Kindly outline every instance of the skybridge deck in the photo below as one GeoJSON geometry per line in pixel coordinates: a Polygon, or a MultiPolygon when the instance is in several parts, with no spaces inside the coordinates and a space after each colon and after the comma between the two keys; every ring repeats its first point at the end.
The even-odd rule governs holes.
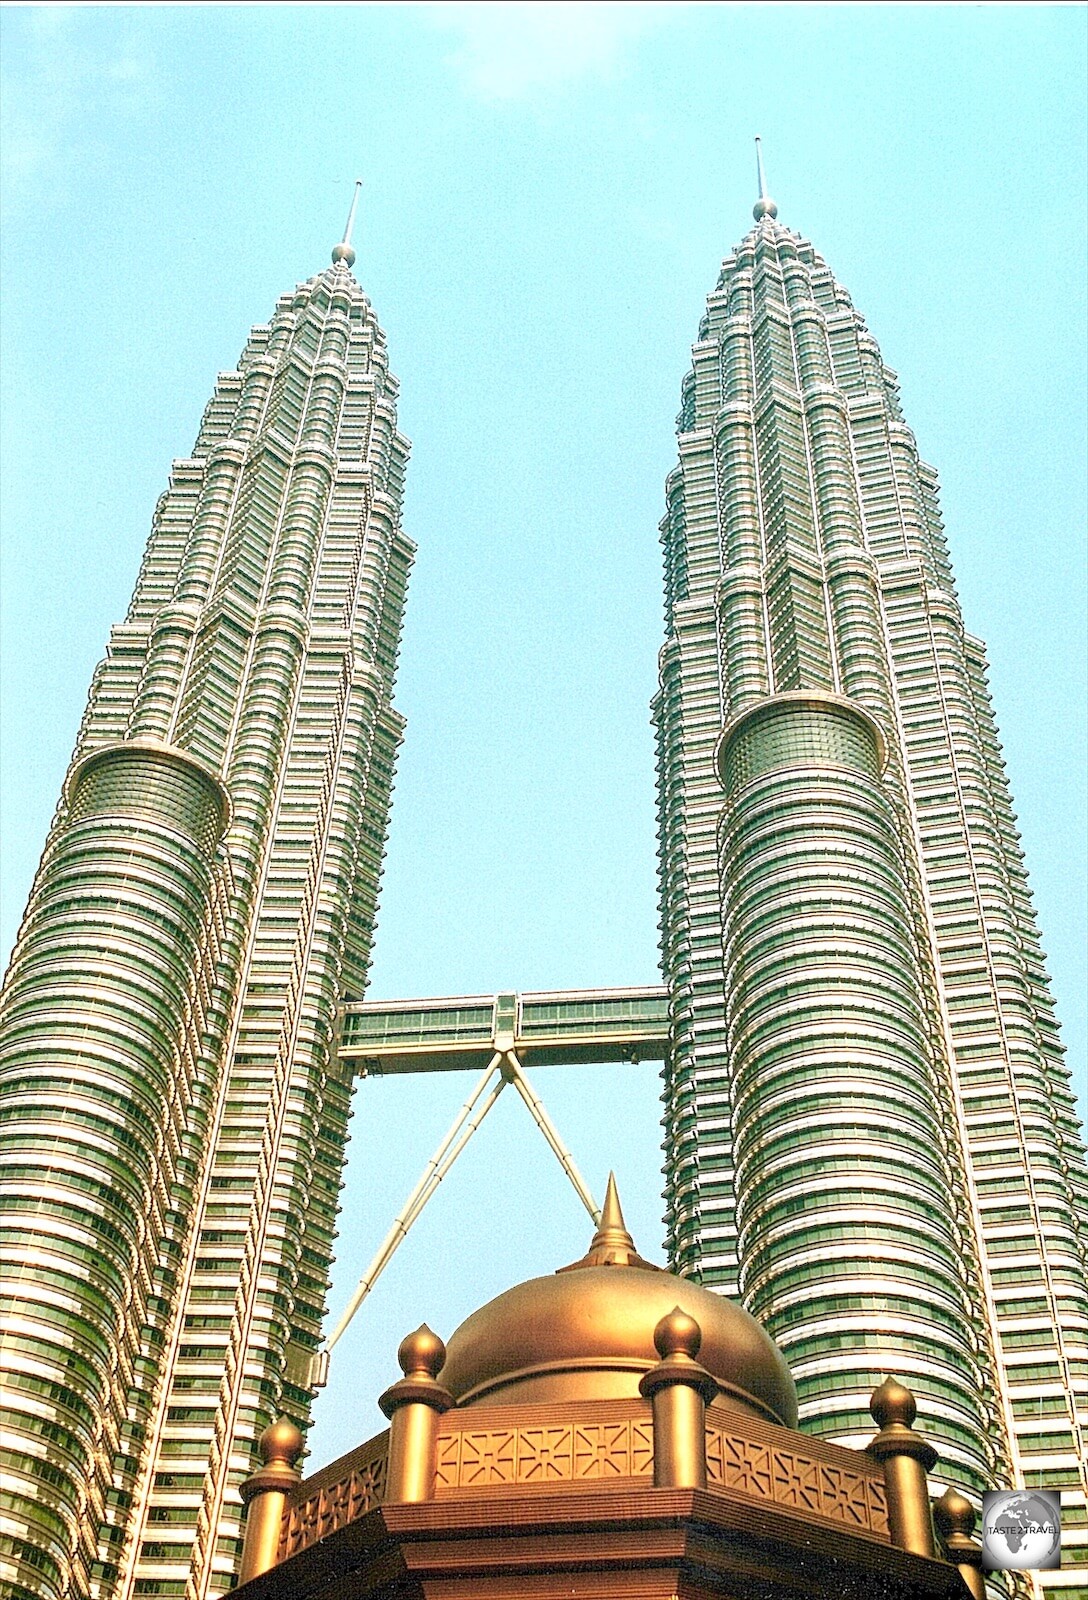
{"type": "Polygon", "coordinates": [[[485,1068],[497,1052],[512,1050],[524,1067],[665,1059],[669,1043],[667,990],[659,986],[649,986],[413,1000],[348,1002],[343,1008],[339,1056],[362,1076],[485,1068]]]}

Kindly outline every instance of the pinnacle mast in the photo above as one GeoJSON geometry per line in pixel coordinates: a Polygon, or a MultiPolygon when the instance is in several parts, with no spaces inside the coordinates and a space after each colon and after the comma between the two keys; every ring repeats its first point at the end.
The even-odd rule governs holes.
{"type": "Polygon", "coordinates": [[[351,240],[362,182],[361,178],[355,180],[354,189],[343,236],[332,252],[332,260],[335,265],[343,262],[350,270],[356,259],[356,254],[351,244],[351,240]]]}
{"type": "Polygon", "coordinates": [[[758,223],[765,215],[774,219],[777,215],[777,206],[774,200],[767,193],[760,136],[755,136],[756,155],[759,196],[753,211],[754,218],[758,223]]]}

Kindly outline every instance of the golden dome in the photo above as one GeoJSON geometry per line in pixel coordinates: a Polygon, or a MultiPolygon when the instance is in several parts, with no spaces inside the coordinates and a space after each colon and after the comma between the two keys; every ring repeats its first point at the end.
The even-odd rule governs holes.
{"type": "Polygon", "coordinates": [[[651,1264],[638,1255],[624,1221],[611,1175],[600,1223],[586,1257],[553,1275],[529,1280],[501,1294],[467,1318],[450,1338],[440,1380],[461,1406],[639,1397],[639,1379],[660,1361],[653,1335],[658,1322],[678,1308],[699,1325],[698,1361],[720,1385],[719,1401],[793,1429],[797,1423],[797,1404],[794,1383],[782,1355],[763,1329],[740,1305],[651,1264]]]}

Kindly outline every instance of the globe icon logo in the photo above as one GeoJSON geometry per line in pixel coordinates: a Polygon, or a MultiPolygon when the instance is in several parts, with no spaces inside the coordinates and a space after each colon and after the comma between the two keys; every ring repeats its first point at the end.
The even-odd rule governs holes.
{"type": "Polygon", "coordinates": [[[986,1570],[1055,1570],[1060,1564],[1060,1510],[1057,1496],[1039,1491],[1014,1491],[986,1492],[983,1497],[982,1534],[983,1565],[986,1570]]]}

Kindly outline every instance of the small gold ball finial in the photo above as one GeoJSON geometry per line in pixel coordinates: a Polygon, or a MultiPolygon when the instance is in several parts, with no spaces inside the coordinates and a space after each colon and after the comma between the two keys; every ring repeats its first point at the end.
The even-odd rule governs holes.
{"type": "Polygon", "coordinates": [[[416,1330],[405,1337],[398,1348],[397,1359],[405,1378],[426,1378],[435,1379],[445,1363],[446,1349],[445,1342],[424,1323],[416,1330]]]}
{"type": "Polygon", "coordinates": [[[654,1345],[662,1360],[678,1355],[683,1355],[694,1361],[702,1342],[702,1332],[698,1322],[676,1305],[673,1310],[660,1319],[654,1329],[654,1345]]]}
{"type": "Polygon", "coordinates": [[[917,1406],[913,1395],[910,1390],[893,1378],[887,1378],[873,1393],[870,1404],[871,1415],[881,1429],[897,1424],[910,1428],[917,1416],[917,1406]]]}
{"type": "Polygon", "coordinates": [[[398,1348],[397,1357],[403,1376],[380,1396],[378,1403],[384,1414],[391,1419],[404,1408],[423,1407],[439,1413],[449,1408],[454,1402],[448,1390],[437,1381],[437,1375],[445,1364],[447,1351],[444,1341],[423,1323],[419,1328],[405,1337],[398,1348]]]}
{"type": "Polygon", "coordinates": [[[934,1502],[933,1509],[934,1522],[943,1539],[947,1541],[950,1535],[956,1534],[969,1539],[977,1521],[976,1510],[967,1497],[954,1488],[949,1488],[934,1502]]]}
{"type": "Polygon", "coordinates": [[[265,1429],[258,1440],[258,1453],[264,1466],[281,1463],[292,1468],[304,1447],[303,1434],[286,1416],[281,1416],[265,1429]]]}

